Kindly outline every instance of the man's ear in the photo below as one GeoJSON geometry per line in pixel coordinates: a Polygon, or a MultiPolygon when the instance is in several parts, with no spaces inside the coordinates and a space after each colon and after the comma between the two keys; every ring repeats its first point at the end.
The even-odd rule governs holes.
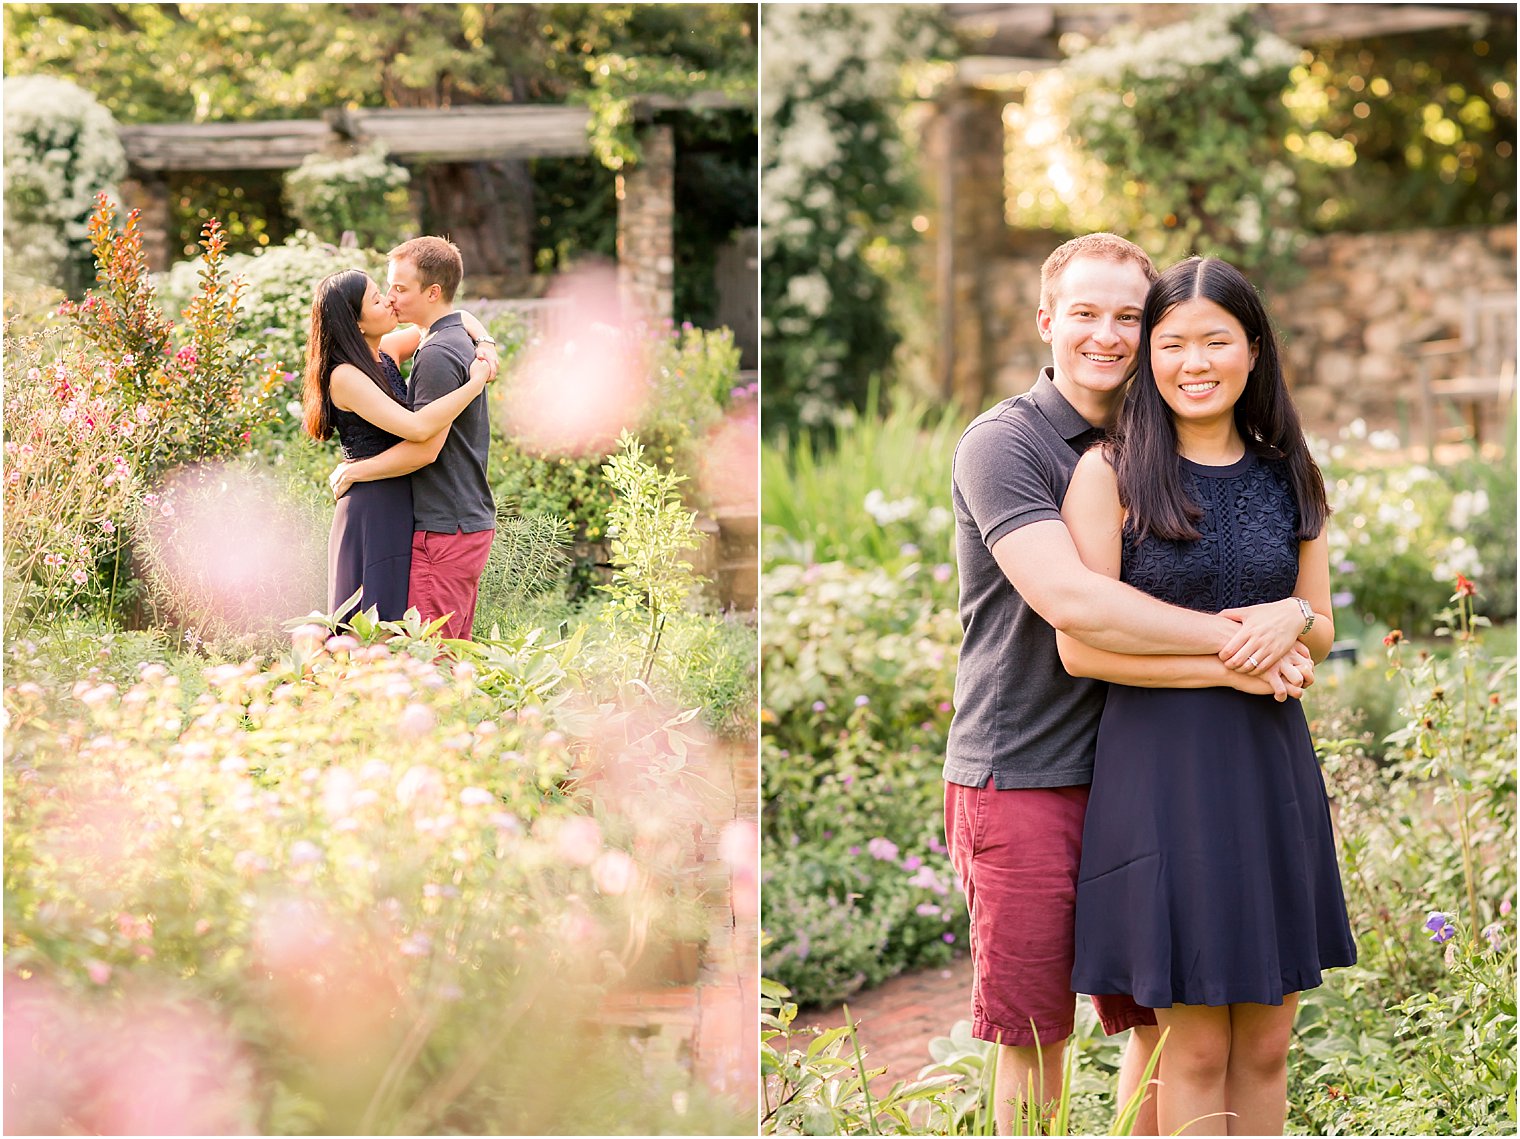
{"type": "Polygon", "coordinates": [[[1048,344],[1052,342],[1052,333],[1051,328],[1054,316],[1042,305],[1037,311],[1036,321],[1037,329],[1042,340],[1048,344]]]}

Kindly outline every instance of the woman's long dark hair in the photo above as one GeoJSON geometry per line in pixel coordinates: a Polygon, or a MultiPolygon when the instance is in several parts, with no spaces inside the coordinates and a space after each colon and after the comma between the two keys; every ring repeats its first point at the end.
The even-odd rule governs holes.
{"type": "Polygon", "coordinates": [[[1187,496],[1181,478],[1177,433],[1172,412],[1158,390],[1150,358],[1150,339],[1158,323],[1176,305],[1196,298],[1213,301],[1239,321],[1250,343],[1257,347],[1256,359],[1234,411],[1235,423],[1247,447],[1263,457],[1282,461],[1299,510],[1298,538],[1304,542],[1318,536],[1329,513],[1322,475],[1309,450],[1283,375],[1276,338],[1263,303],[1250,282],[1234,267],[1218,259],[1193,257],[1171,267],[1150,286],[1141,318],[1139,368],[1126,394],[1112,446],[1121,504],[1127,511],[1125,527],[1141,538],[1149,533],[1168,540],[1197,540],[1202,509],[1187,496]]]}
{"type": "Polygon", "coordinates": [[[362,269],[348,269],[330,275],[318,283],[311,312],[302,402],[304,430],[315,439],[326,440],[332,435],[333,406],[331,398],[331,374],[337,366],[345,363],[355,366],[372,379],[378,387],[394,400],[394,395],[359,328],[359,321],[370,278],[362,269]]]}

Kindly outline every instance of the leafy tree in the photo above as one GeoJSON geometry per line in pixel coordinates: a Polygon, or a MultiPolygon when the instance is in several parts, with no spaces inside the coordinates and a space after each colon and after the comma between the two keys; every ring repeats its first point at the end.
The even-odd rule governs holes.
{"type": "MultiPolygon", "coordinates": [[[[432,107],[501,102],[560,102],[589,95],[599,76],[621,76],[613,95],[622,100],[643,90],[680,91],[753,85],[757,45],[755,6],[744,4],[22,4],[4,6],[6,74],[65,73],[84,85],[123,123],[304,118],[330,107],[432,107]]],[[[441,210],[469,203],[471,222],[451,215],[449,229],[462,245],[482,251],[470,261],[475,274],[528,272],[537,257],[603,248],[615,214],[611,173],[600,165],[566,163],[545,203],[534,202],[534,186],[523,161],[427,166],[416,175],[426,229],[441,210]],[[515,245],[512,264],[492,265],[485,250],[515,245]]],[[[191,245],[207,214],[223,215],[229,193],[215,178],[171,179],[180,207],[181,244],[191,245]]],[[[258,217],[254,202],[236,202],[241,217],[228,227],[237,248],[250,249],[284,238],[289,224],[278,205],[278,181],[258,217]]],[[[707,136],[732,135],[721,150],[722,161],[754,178],[752,128],[727,126],[733,113],[714,112],[707,136]]]]}
{"type": "Polygon", "coordinates": [[[1292,89],[1284,96],[1294,119],[1284,143],[1296,157],[1307,229],[1369,231],[1420,226],[1493,225],[1516,218],[1516,19],[1513,7],[1496,8],[1465,26],[1317,45],[1312,60],[1294,69],[1292,89]]]}

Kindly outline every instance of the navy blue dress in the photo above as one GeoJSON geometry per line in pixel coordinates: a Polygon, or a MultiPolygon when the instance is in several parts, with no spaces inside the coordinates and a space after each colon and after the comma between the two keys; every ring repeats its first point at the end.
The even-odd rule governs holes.
{"type": "MultiPolygon", "coordinates": [[[[1129,994],[1141,1006],[1281,1004],[1284,995],[1318,986],[1323,969],[1354,964],[1356,951],[1344,903],[1327,795],[1300,702],[1242,693],[1232,688],[1155,689],[1111,684],[1100,727],[1078,879],[1073,990],[1089,994],[1129,994]]],[[[1228,467],[1206,467],[1181,459],[1184,486],[1204,511],[1196,542],[1124,538],[1121,579],[1164,601],[1205,612],[1292,596],[1298,575],[1297,506],[1281,464],[1250,454],[1228,467]]]]}
{"type": "MultiPolygon", "coordinates": [[[[328,585],[329,611],[335,610],[363,585],[363,594],[356,608],[366,610],[374,606],[381,620],[399,620],[406,612],[413,529],[412,491],[410,475],[354,484],[337,503],[330,532],[328,585]]],[[[402,440],[353,413],[333,406],[330,410],[345,460],[352,461],[377,455],[402,440]]],[[[407,406],[406,384],[394,359],[382,352],[379,363],[392,395],[403,407],[407,406]]]]}

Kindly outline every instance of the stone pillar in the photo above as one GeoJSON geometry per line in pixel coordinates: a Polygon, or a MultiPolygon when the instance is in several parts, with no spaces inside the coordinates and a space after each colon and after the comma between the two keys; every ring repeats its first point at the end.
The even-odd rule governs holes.
{"type": "Polygon", "coordinates": [[[973,415],[984,409],[1002,362],[998,357],[998,332],[1012,318],[1033,319],[1033,312],[1019,314],[999,311],[1008,299],[997,286],[994,269],[1010,241],[1004,214],[1004,130],[1002,114],[1007,94],[970,88],[952,90],[939,108],[926,140],[937,214],[933,229],[939,352],[936,371],[940,394],[973,415]]]}
{"type": "Polygon", "coordinates": [[[619,287],[623,302],[636,316],[655,322],[673,316],[674,276],[674,191],[675,151],[672,127],[657,124],[644,127],[640,133],[642,161],[618,174],[615,185],[618,202],[617,252],[619,287]]]}
{"type": "Polygon", "coordinates": [[[135,170],[121,182],[121,199],[122,215],[135,208],[141,212],[139,226],[149,270],[155,272],[167,271],[172,264],[174,251],[171,246],[172,219],[168,182],[162,174],[147,171],[135,170]]]}

